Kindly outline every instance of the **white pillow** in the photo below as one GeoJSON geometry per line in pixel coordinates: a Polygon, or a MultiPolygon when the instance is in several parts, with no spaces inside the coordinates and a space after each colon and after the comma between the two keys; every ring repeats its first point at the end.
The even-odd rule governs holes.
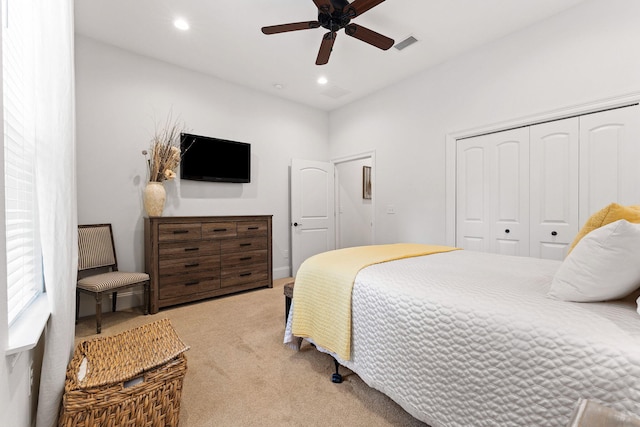
{"type": "Polygon", "coordinates": [[[640,287],[640,224],[634,224],[624,220],[618,220],[590,232],[583,238],[578,243],[565,259],[553,278],[548,296],[555,299],[579,302],[592,302],[616,299],[624,297],[640,287]]]}

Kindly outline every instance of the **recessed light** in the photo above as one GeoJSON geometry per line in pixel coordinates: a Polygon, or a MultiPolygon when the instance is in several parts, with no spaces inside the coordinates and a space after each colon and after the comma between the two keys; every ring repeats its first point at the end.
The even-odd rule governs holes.
{"type": "Polygon", "coordinates": [[[189,29],[190,28],[188,22],[185,20],[181,18],[177,18],[173,23],[175,27],[183,31],[185,31],[189,29]]]}
{"type": "Polygon", "coordinates": [[[323,76],[318,78],[317,83],[321,85],[324,85],[328,83],[328,79],[327,78],[323,76]]]}

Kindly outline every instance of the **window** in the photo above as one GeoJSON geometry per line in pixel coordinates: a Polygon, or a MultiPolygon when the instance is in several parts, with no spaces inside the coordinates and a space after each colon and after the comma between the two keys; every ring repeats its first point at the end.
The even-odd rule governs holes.
{"type": "Polygon", "coordinates": [[[3,0],[2,46],[4,149],[4,166],[6,235],[8,311],[8,321],[10,325],[20,314],[43,290],[35,174],[36,121],[35,96],[35,47],[32,2],[3,0]]]}

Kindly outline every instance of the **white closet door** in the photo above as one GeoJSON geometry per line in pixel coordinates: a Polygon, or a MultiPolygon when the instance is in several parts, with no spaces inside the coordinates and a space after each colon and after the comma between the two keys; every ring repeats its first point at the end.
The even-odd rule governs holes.
{"type": "Polygon", "coordinates": [[[529,256],[529,226],[529,128],[520,128],[488,135],[491,141],[493,158],[491,162],[490,175],[490,190],[492,227],[491,252],[509,255],[529,256]]]}
{"type": "Polygon", "coordinates": [[[580,116],[580,168],[579,179],[580,184],[579,217],[580,224],[584,223],[590,215],[612,202],[628,205],[640,203],[640,107],[639,105],[580,116]]]}
{"type": "Polygon", "coordinates": [[[457,152],[457,200],[456,245],[465,249],[523,256],[529,255],[529,132],[527,127],[480,136],[458,141],[457,152]]]}
{"type": "Polygon", "coordinates": [[[488,152],[490,149],[487,136],[481,136],[457,141],[457,162],[456,193],[457,212],[456,225],[456,246],[465,249],[485,252],[489,251],[490,243],[490,230],[491,222],[489,216],[490,209],[489,202],[489,181],[488,172],[490,168],[488,164],[489,158],[488,152]]]}
{"type": "Polygon", "coordinates": [[[531,236],[530,255],[539,258],[563,260],[567,253],[568,248],[579,229],[578,212],[578,158],[579,136],[579,119],[576,117],[530,126],[530,168],[531,236]]]}

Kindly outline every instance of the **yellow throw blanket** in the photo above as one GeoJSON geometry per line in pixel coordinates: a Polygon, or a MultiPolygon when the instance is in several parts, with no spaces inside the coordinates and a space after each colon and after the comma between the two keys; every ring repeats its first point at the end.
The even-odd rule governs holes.
{"type": "Polygon", "coordinates": [[[418,244],[391,244],[348,248],[326,252],[308,258],[300,267],[295,278],[292,330],[294,336],[313,339],[316,344],[336,354],[344,360],[350,360],[351,332],[351,306],[352,290],[356,275],[362,269],[371,265],[388,261],[443,252],[447,252],[459,249],[454,247],[418,244]]]}

